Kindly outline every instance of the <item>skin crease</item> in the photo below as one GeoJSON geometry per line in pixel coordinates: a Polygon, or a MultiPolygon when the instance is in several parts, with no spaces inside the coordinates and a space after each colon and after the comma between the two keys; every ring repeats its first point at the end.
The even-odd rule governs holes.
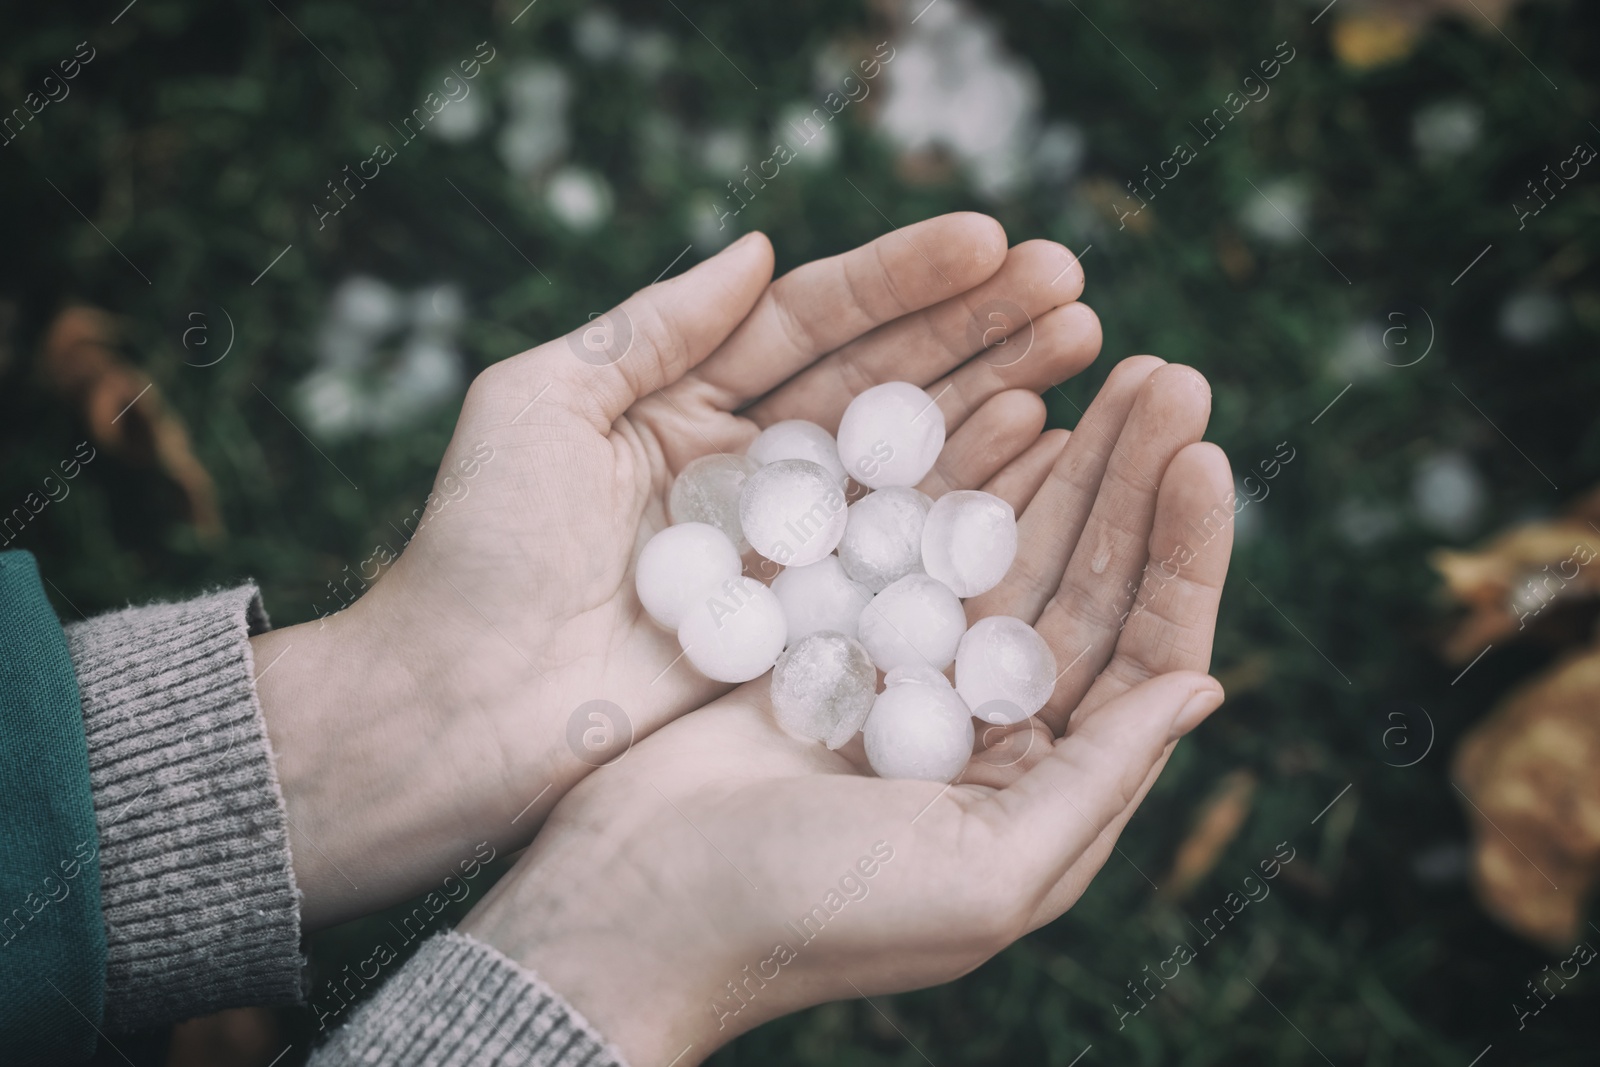
{"type": "Polygon", "coordinates": [[[1074,255],[1051,241],[1029,241],[1008,250],[999,223],[978,214],[954,214],[922,222],[771,281],[773,251],[763,235],[751,235],[691,270],[630,296],[610,317],[631,322],[633,341],[624,358],[601,368],[577,359],[568,338],[559,338],[487,369],[472,383],[433,491],[450,501],[425,521],[400,556],[353,605],[327,618],[252,638],[257,687],[290,820],[290,847],[307,930],[363,914],[423,891],[485,839],[503,853],[526,844],[560,799],[592,770],[568,747],[568,722],[580,704],[603,698],[625,709],[635,741],[728,691],[679,663],[677,640],[644,616],[632,588],[631,562],[647,538],[667,523],[665,496],[677,471],[701,454],[741,451],[765,424],[787,418],[809,418],[832,429],[853,394],[882,380],[912,380],[935,396],[951,442],[927,486],[934,492],[980,484],[1037,439],[1045,412],[1035,393],[1078,372],[1099,351],[1099,321],[1078,299],[1084,279],[1074,255]],[[973,355],[970,321],[985,301],[1004,298],[1034,324],[1027,356],[996,367],[973,355]]]}
{"type": "Polygon", "coordinates": [[[1043,438],[988,483],[1022,512],[1056,521],[1070,504],[1078,526],[1028,540],[1026,574],[1057,577],[1055,587],[1018,584],[971,607],[981,615],[1004,612],[1038,624],[1063,663],[1072,640],[1107,649],[1054,721],[1035,719],[980,749],[956,785],[878,779],[866,775],[858,740],[837,753],[788,737],[773,722],[764,678],[659,731],[574,788],[520,862],[460,926],[543,976],[634,1063],[698,1062],[735,1035],[776,1016],[830,1000],[919,988],[964,975],[1020,936],[1058,916],[1081,895],[1176,743],[1222,702],[1221,688],[1205,674],[1220,593],[1231,550],[1231,524],[1202,542],[1189,526],[1232,497],[1232,476],[1220,449],[1199,443],[1210,395],[1196,372],[1146,357],[1123,363],[1065,444],[1043,438]],[[1138,612],[1094,610],[1083,625],[1047,625],[1052,618],[1071,618],[1083,560],[1107,559],[1103,574],[1141,573],[1146,561],[1170,559],[1185,544],[1184,565],[1159,577],[1144,573],[1138,612]],[[839,894],[843,877],[887,849],[857,900],[839,894]],[[1159,463],[1135,449],[1156,424],[1174,427],[1159,463]],[[796,923],[819,904],[827,917],[807,940],[796,923]],[[1117,474],[1141,463],[1150,482],[1117,474]]]}

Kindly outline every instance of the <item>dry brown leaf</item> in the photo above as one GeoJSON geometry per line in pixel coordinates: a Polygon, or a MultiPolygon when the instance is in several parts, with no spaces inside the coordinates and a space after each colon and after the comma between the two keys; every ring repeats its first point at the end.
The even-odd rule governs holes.
{"type": "Polygon", "coordinates": [[[1532,523],[1513,528],[1474,551],[1439,550],[1430,561],[1444,579],[1447,592],[1469,610],[1444,641],[1444,653],[1452,662],[1464,663],[1481,653],[1486,646],[1518,637],[1550,617],[1550,607],[1600,595],[1600,530],[1590,516],[1600,509],[1600,494],[1579,502],[1565,517],[1550,522],[1532,523]]]}
{"type": "Polygon", "coordinates": [[[184,492],[189,508],[189,519],[203,539],[216,540],[224,532],[213,479],[194,454],[184,423],[165,403],[159,390],[143,373],[123,360],[118,349],[116,328],[110,315],[95,308],[78,306],[65,308],[55,319],[46,334],[39,360],[44,379],[81,412],[94,445],[131,463],[158,465],[184,492]]]}
{"type": "Polygon", "coordinates": [[[1600,761],[1600,648],[1575,655],[1514,692],[1464,739],[1455,757],[1453,774],[1469,802],[1466,813],[1475,833],[1474,882],[1485,909],[1518,933],[1553,949],[1571,945],[1581,927],[1588,897],[1600,876],[1600,778],[1592,770],[1600,761]]]}
{"type": "Polygon", "coordinates": [[[1332,50],[1341,63],[1354,70],[1369,70],[1399,61],[1410,55],[1421,38],[1437,19],[1448,16],[1458,17],[1480,32],[1495,33],[1519,0],[1354,0],[1340,5],[1330,36],[1332,50]]]}
{"type": "Polygon", "coordinates": [[[1256,775],[1246,768],[1228,773],[1202,808],[1189,834],[1177,851],[1171,870],[1163,880],[1161,894],[1171,900],[1180,900],[1189,894],[1216,866],[1227,847],[1235,838],[1251,812],[1257,783],[1256,775]]]}

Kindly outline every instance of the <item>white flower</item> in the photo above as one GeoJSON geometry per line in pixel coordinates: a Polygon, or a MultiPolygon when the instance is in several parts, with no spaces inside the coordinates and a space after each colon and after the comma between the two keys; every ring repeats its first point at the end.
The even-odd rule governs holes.
{"type": "Polygon", "coordinates": [[[710,130],[701,137],[699,145],[700,161],[707,171],[722,178],[731,178],[739,174],[742,168],[755,161],[748,137],[742,129],[725,126],[710,130]]]}
{"type": "Polygon", "coordinates": [[[596,61],[608,60],[619,54],[626,45],[626,30],[613,12],[603,7],[591,6],[585,8],[574,21],[572,29],[574,46],[585,58],[596,61]]]}
{"type": "Polygon", "coordinates": [[[452,340],[466,314],[460,288],[444,282],[405,296],[381,280],[358,275],[343,281],[330,297],[328,314],[316,342],[318,365],[295,387],[295,403],[313,435],[331,440],[362,432],[390,432],[406,428],[460,392],[464,377],[463,361],[452,340]],[[389,346],[410,320],[411,329],[395,355],[389,346]]]}
{"type": "Polygon", "coordinates": [[[380,335],[393,329],[400,323],[403,315],[402,301],[396,289],[382,281],[365,275],[355,275],[342,282],[331,297],[330,320],[359,334],[380,335]]]}
{"type": "Polygon", "coordinates": [[[507,105],[511,113],[510,121],[501,131],[497,146],[503,161],[514,174],[526,176],[545,170],[565,155],[569,144],[566,114],[571,82],[560,67],[545,62],[529,62],[516,67],[507,78],[505,89],[507,105]]]}
{"type": "Polygon", "coordinates": [[[1486,490],[1482,477],[1466,455],[1458,451],[1440,451],[1424,459],[1417,468],[1412,485],[1413,504],[1422,523],[1439,532],[1454,537],[1464,536],[1474,529],[1481,514],[1486,500],[1486,490]]]}
{"type": "Polygon", "coordinates": [[[819,167],[831,162],[839,150],[832,122],[822,123],[813,115],[813,105],[802,101],[797,101],[788,106],[771,132],[774,144],[782,144],[794,151],[796,163],[806,167],[819,167]]]}
{"type": "Polygon", "coordinates": [[[1347,499],[1339,505],[1334,518],[1335,528],[1346,542],[1358,548],[1370,547],[1389,537],[1399,528],[1400,518],[1393,508],[1369,503],[1354,499],[1347,499]]]}
{"type": "Polygon", "coordinates": [[[609,186],[603,177],[597,173],[570,165],[555,173],[550,179],[545,189],[545,204],[549,211],[568,228],[578,232],[587,232],[603,224],[611,215],[612,195],[609,186]]]}
{"type": "Polygon", "coordinates": [[[1378,324],[1368,321],[1350,327],[1327,357],[1325,364],[1329,376],[1337,380],[1361,381],[1370,379],[1382,373],[1384,366],[1384,331],[1378,324]]]}
{"type": "Polygon", "coordinates": [[[1240,211],[1240,224],[1257,236],[1270,242],[1282,244],[1299,240],[1307,225],[1310,201],[1309,193],[1302,184],[1291,179],[1282,179],[1264,184],[1258,195],[1254,189],[1240,211]]]}
{"type": "Polygon", "coordinates": [[[1481,136],[1482,112],[1474,103],[1461,100],[1447,100],[1434,103],[1418,110],[1413,117],[1412,130],[1413,145],[1422,161],[1431,165],[1444,164],[1468,152],[1478,144],[1481,136]]]}
{"type": "Polygon", "coordinates": [[[629,64],[647,78],[657,77],[669,67],[675,57],[675,49],[671,38],[659,30],[646,30],[630,34],[626,46],[626,57],[629,64]]]}
{"type": "Polygon", "coordinates": [[[489,108],[480,92],[474,92],[458,100],[450,100],[425,128],[431,134],[449,143],[458,143],[474,138],[483,128],[489,120],[489,108]]]}
{"type": "Polygon", "coordinates": [[[688,235],[696,248],[703,253],[710,253],[719,250],[740,234],[736,222],[728,205],[723,201],[709,194],[699,194],[691,205],[688,223],[688,235]]]}
{"type": "Polygon", "coordinates": [[[1499,313],[1499,330],[1506,339],[1518,344],[1527,345],[1535,344],[1549,337],[1560,325],[1563,318],[1563,306],[1557,298],[1547,292],[1535,290],[1513,295],[1504,302],[1499,313]]]}
{"type": "Polygon", "coordinates": [[[1037,175],[1044,181],[1058,184],[1066,182],[1076,175],[1081,165],[1086,147],[1086,138],[1080,127],[1068,122],[1057,122],[1047,125],[1039,135],[1033,150],[1033,166],[1037,175]]]}
{"type": "Polygon", "coordinates": [[[895,57],[884,66],[885,99],[877,120],[882,132],[905,152],[945,149],[964,165],[977,192],[998,199],[1018,189],[1027,177],[1029,152],[1035,137],[1041,94],[1035,72],[1028,64],[1005,51],[995,27],[957,0],[942,0],[928,8],[921,0],[912,0],[910,7],[926,7],[895,44],[895,57]]]}

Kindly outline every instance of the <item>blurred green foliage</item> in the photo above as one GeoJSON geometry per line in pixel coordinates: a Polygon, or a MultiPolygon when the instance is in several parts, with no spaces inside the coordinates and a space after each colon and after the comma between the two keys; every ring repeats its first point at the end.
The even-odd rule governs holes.
{"type": "MultiPolygon", "coordinates": [[[[825,166],[787,169],[737,220],[772,236],[782,269],[868,241],[895,225],[958,208],[992,211],[1015,240],[1047,235],[1081,251],[1106,340],[1098,366],[1048,396],[1055,423],[1071,426],[1116,357],[1147,351],[1202,369],[1216,390],[1211,433],[1245,474],[1285,441],[1296,451],[1242,530],[1216,645],[1215,669],[1241,681],[1227,710],[1181,747],[1100,877],[1074,910],[961,981],[917,994],[823,1007],[763,1028],[718,1055],[718,1064],[1421,1063],[1521,1063],[1590,1064],[1595,984],[1576,985],[1519,1033],[1512,1004],[1551,958],[1506,934],[1480,911],[1459,868],[1467,833],[1447,768],[1456,738],[1549,653],[1495,649],[1462,679],[1430,651],[1442,615],[1428,550],[1558,506],[1599,473],[1600,181],[1588,170],[1522,230],[1512,204],[1530,202],[1525,185],[1595,130],[1600,11],[1574,2],[1525,4],[1498,33],[1477,16],[1439,21],[1404,62],[1360,73],[1333,58],[1321,5],[1247,0],[1226,10],[1168,0],[1122,5],[992,3],[1006,46],[1038,70],[1047,117],[1076,123],[1088,148],[1076,178],[1035,182],[997,202],[976,196],[957,168],[912,180],[859,108],[839,119],[839,155],[825,166]],[[1216,780],[1243,767],[1262,779],[1252,815],[1214,873],[1182,904],[1152,892],[1216,780]],[[1296,60],[1124,230],[1104,202],[1180,142],[1281,41],[1296,60]],[[1122,1029],[1114,1007],[1246,874],[1285,840],[1298,854],[1281,879],[1122,1029]],[[1445,534],[1429,528],[1414,499],[1417,472],[1440,453],[1461,456],[1481,475],[1486,507],[1445,534]],[[1477,143],[1442,165],[1418,153],[1418,112],[1442,101],[1463,102],[1481,117],[1477,143]],[[1272,241],[1244,221],[1272,189],[1300,190],[1299,235],[1272,241]],[[1536,340],[1507,338],[1508,301],[1533,292],[1558,312],[1536,340]],[[1387,328],[1402,308],[1413,348],[1348,352],[1361,323],[1387,328]],[[1381,740],[1399,709],[1418,733],[1402,756],[1381,740]]],[[[84,39],[97,51],[64,100],[48,107],[1,152],[0,299],[9,313],[0,381],[0,506],[10,509],[84,436],[76,415],[42,387],[30,366],[42,328],[65,302],[86,301],[121,316],[131,354],[183,417],[220,488],[229,536],[219,548],[198,543],[162,477],[108,457],[94,464],[17,542],[38,555],[65,617],[254,576],[279,624],[310,618],[326,584],[420,505],[454,421],[452,401],[406,432],[310,444],[289,417],[334,286],[358,272],[410,289],[443,280],[462,286],[470,313],[460,342],[473,369],[569,330],[662,272],[693,238],[696,213],[724,187],[691,148],[694,131],[741,130],[754,149],[788,103],[820,100],[815,60],[831,46],[860,51],[896,32],[885,9],[836,2],[781,6],[615,4],[623,24],[655,30],[664,65],[580,59],[572,43],[580,3],[210,5],[178,0],[9,7],[0,73],[0,104],[10,109],[84,39]],[[571,80],[568,159],[607,178],[615,210],[596,231],[574,233],[496,154],[506,77],[529,58],[560,63],[571,80]],[[322,231],[310,205],[482,40],[497,50],[476,86],[494,108],[487,131],[459,144],[419,137],[322,231]],[[196,310],[217,330],[223,308],[237,331],[227,359],[203,369],[180,341],[196,310]]],[[[381,917],[311,939],[314,981],[370,951],[381,917]]],[[[307,1013],[284,1013],[296,1060],[315,1031],[307,1013]]]]}

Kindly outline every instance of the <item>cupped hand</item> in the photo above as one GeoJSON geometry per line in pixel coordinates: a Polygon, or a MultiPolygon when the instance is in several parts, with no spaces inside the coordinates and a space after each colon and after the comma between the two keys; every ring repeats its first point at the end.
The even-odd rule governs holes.
{"type": "Polygon", "coordinates": [[[1099,322],[1076,298],[1084,280],[1074,255],[1058,244],[1035,240],[1008,250],[997,222],[962,213],[907,227],[845,254],[805,265],[772,282],[772,248],[754,233],[679,277],[653,285],[576,331],[489,368],[473,383],[435,485],[434,504],[400,558],[364,597],[336,617],[255,638],[260,693],[288,805],[296,874],[305,895],[304,918],[311,927],[359,914],[431,886],[482,840],[504,849],[525,843],[563,794],[593,768],[574,738],[592,725],[580,708],[605,707],[609,727],[634,740],[728,690],[682,663],[676,638],[645,617],[632,587],[631,563],[644,541],[668,522],[665,499],[676,472],[702,454],[742,452],[762,427],[786,418],[808,418],[832,430],[853,394],[879,381],[909,379],[935,395],[950,438],[943,458],[922,487],[931,493],[982,482],[1037,438],[1045,417],[1038,391],[1079,371],[1099,350],[1099,322]]]}
{"type": "Polygon", "coordinates": [[[837,752],[783,734],[772,717],[763,678],[664,728],[574,788],[518,865],[461,926],[540,973],[636,1063],[696,1062],[734,1035],[775,1016],[823,1001],[927,986],[963,975],[1019,936],[1057,917],[1080,896],[1180,738],[1221,703],[1222,690],[1207,674],[1217,604],[1231,549],[1233,481],[1221,450],[1199,442],[1209,412],[1209,389],[1193,370],[1144,357],[1121,363],[1071,435],[1053,431],[986,482],[1020,513],[1021,550],[1005,583],[967,606],[971,615],[1012,614],[1036,624],[1062,665],[1054,697],[1039,717],[1016,729],[982,733],[972,762],[954,785],[870,777],[857,742],[837,752]]]}

